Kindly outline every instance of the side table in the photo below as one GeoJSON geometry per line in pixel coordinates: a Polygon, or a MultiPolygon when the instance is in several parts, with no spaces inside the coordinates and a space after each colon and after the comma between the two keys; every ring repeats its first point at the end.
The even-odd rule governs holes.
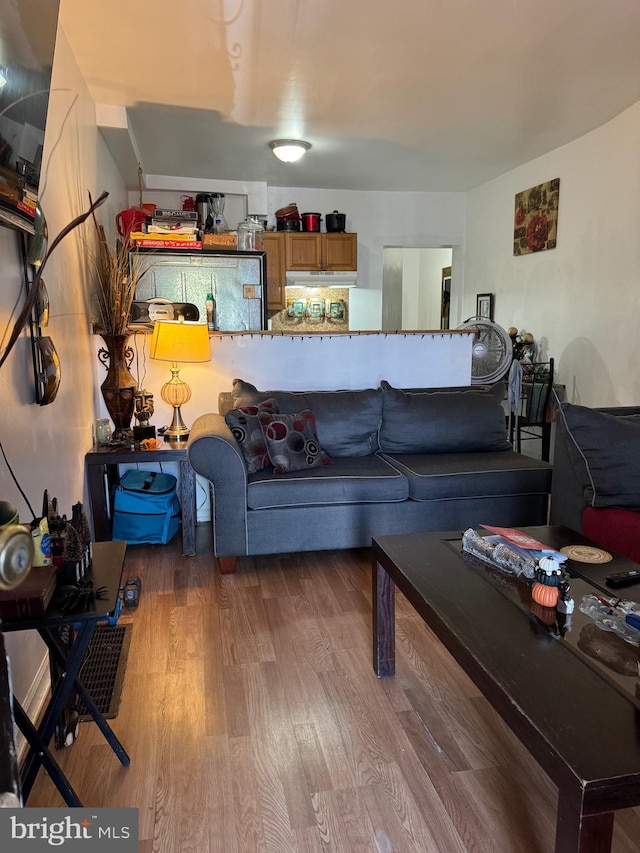
{"type": "Polygon", "coordinates": [[[55,598],[42,616],[5,620],[0,624],[2,632],[37,630],[60,668],[60,673],[52,687],[49,701],[37,724],[32,722],[15,696],[12,701],[15,720],[29,745],[29,750],[20,771],[22,795],[26,803],[41,765],[46,770],[69,807],[82,807],[82,802],[49,748],[57,723],[71,694],[74,690],[80,697],[111,748],[123,766],[129,766],[131,759],[80,680],[80,669],[96,625],[114,616],[117,611],[119,590],[123,571],[126,547],[124,542],[104,542],[94,544],[92,565],[87,574],[94,584],[94,589],[105,586],[106,594],[95,602],[95,609],[79,613],[62,612],[56,606],[55,598]],[[62,648],[55,630],[65,626],[74,626],[75,638],[69,650],[62,648]]]}
{"type": "Polygon", "coordinates": [[[161,448],[154,450],[143,450],[131,449],[125,446],[95,445],[85,456],[85,469],[87,477],[94,537],[96,541],[111,541],[111,524],[110,509],[113,505],[113,499],[115,488],[118,482],[118,465],[128,463],[153,462],[179,462],[180,473],[179,498],[181,507],[183,556],[196,555],[196,529],[195,474],[188,461],[185,446],[176,446],[166,443],[161,448]]]}

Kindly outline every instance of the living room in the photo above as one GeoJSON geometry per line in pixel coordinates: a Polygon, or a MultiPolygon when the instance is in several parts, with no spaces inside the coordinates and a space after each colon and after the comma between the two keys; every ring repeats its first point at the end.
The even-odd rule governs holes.
{"type": "MultiPolygon", "coordinates": [[[[295,198],[301,210],[347,210],[352,229],[358,231],[359,277],[364,287],[381,290],[382,250],[387,245],[454,246],[456,302],[453,325],[475,314],[477,293],[494,293],[496,322],[531,331],[547,354],[555,356],[557,373],[570,401],[589,406],[634,404],[639,401],[633,347],[640,241],[635,221],[640,175],[637,152],[640,135],[640,101],[612,113],[609,121],[576,139],[465,192],[403,192],[264,186],[269,213],[295,198]],[[512,253],[514,194],[558,176],[561,182],[558,241],[556,249],[519,258],[512,253]]],[[[34,406],[28,340],[23,336],[3,369],[0,397],[9,429],[2,436],[2,446],[25,493],[37,504],[48,488],[66,508],[85,496],[83,455],[90,445],[93,420],[101,411],[95,355],[96,340],[90,335],[87,307],[89,289],[84,237],[75,232],[53,253],[45,276],[52,304],[50,327],[62,361],[63,378],[57,400],[51,407],[34,406]]],[[[49,165],[43,199],[51,236],[87,207],[88,190],[96,197],[104,188],[111,193],[99,216],[111,230],[117,212],[138,201],[115,166],[96,122],[95,104],[65,36],[63,3],[43,161],[49,165]]],[[[14,234],[2,228],[0,244],[3,259],[0,313],[5,328],[24,284],[14,234]]],[[[228,389],[235,373],[221,371],[215,360],[209,366],[194,370],[193,395],[187,411],[190,420],[213,409],[218,391],[228,389]]],[[[43,657],[38,637],[11,642],[17,694],[27,696],[43,657]]],[[[158,399],[158,424],[168,417],[159,401],[159,387],[166,380],[167,367],[148,363],[147,382],[158,399]]],[[[30,515],[5,466],[0,473],[3,497],[11,497],[24,518],[30,515]]],[[[178,554],[170,549],[153,557],[167,577],[178,554]]],[[[334,369],[327,354],[321,369],[328,374],[334,369]]],[[[355,577],[365,571],[356,556],[355,577]]],[[[276,388],[284,377],[273,376],[276,388]]],[[[311,571],[312,557],[304,565],[311,571]]]]}

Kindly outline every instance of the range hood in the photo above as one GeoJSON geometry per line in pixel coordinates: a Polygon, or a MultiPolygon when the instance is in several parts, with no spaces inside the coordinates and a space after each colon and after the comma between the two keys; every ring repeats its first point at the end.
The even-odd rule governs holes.
{"type": "Polygon", "coordinates": [[[357,271],[316,271],[310,270],[306,271],[294,270],[286,271],[286,286],[305,287],[356,287],[357,277],[357,271]]]}

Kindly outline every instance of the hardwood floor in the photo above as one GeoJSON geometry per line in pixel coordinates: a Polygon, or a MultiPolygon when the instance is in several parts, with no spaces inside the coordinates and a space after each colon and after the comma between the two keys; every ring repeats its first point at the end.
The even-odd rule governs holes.
{"type": "MultiPolygon", "coordinates": [[[[392,679],[377,680],[371,665],[370,551],[320,552],[239,560],[236,574],[221,576],[211,555],[208,525],[200,525],[197,557],[182,557],[179,535],[169,546],[139,546],[128,548],[124,577],[142,577],[141,605],[121,618],[134,624],[120,713],[111,724],[131,756],[131,766],[123,769],[93,723],[82,723],[76,744],[56,755],[85,803],[93,807],[128,806],[139,808],[141,853],[235,853],[303,851],[449,853],[455,851],[538,853],[554,850],[556,789],[400,594],[397,601],[398,675],[392,679]]],[[[616,813],[614,853],[638,851],[640,809],[616,813]]],[[[65,805],[42,770],[27,806],[65,805]]]]}

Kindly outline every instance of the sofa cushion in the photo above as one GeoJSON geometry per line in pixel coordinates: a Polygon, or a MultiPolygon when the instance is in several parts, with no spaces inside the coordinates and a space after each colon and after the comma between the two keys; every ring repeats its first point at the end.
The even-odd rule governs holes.
{"type": "MultiPolygon", "coordinates": [[[[265,469],[248,477],[247,504],[250,509],[255,510],[279,507],[392,502],[406,501],[408,494],[408,480],[394,467],[377,455],[362,457],[333,459],[333,466],[286,473],[276,477],[272,469],[265,469]]],[[[332,531],[326,530],[326,536],[330,539],[332,531]]]]}
{"type": "Polygon", "coordinates": [[[640,510],[640,415],[617,416],[574,404],[561,403],[560,412],[567,435],[568,451],[579,481],[583,487],[585,499],[591,506],[601,508],[616,508],[640,510]]]}
{"type": "Polygon", "coordinates": [[[358,457],[375,453],[377,449],[377,433],[382,415],[382,389],[323,391],[258,391],[252,384],[239,379],[233,379],[232,399],[234,406],[244,406],[268,398],[276,400],[281,413],[293,414],[305,409],[312,410],[316,419],[318,441],[330,457],[358,457]]]}
{"type": "Polygon", "coordinates": [[[383,414],[380,432],[380,449],[388,453],[421,454],[488,452],[506,450],[511,447],[508,441],[505,414],[502,404],[505,390],[501,382],[487,389],[472,387],[455,391],[434,389],[425,391],[405,391],[393,388],[383,380],[383,414]]]}
{"type": "Polygon", "coordinates": [[[509,451],[427,454],[383,454],[386,459],[408,478],[410,498],[419,501],[427,501],[479,497],[530,494],[544,494],[550,492],[552,466],[539,460],[509,451]]]}
{"type": "Polygon", "coordinates": [[[586,507],[582,514],[582,529],[585,535],[599,545],[612,550],[635,562],[640,564],[640,512],[631,510],[608,508],[602,508],[586,507]]]}
{"type": "Polygon", "coordinates": [[[275,413],[279,411],[277,404],[274,400],[264,400],[259,403],[232,409],[225,414],[225,421],[229,427],[240,447],[246,463],[248,473],[254,473],[271,464],[266,444],[258,416],[260,412],[267,413],[275,413]]]}
{"type": "Polygon", "coordinates": [[[295,414],[287,414],[260,412],[258,416],[270,459],[276,474],[292,471],[331,465],[332,460],[321,447],[317,438],[315,418],[311,410],[304,410],[295,414]]]}

